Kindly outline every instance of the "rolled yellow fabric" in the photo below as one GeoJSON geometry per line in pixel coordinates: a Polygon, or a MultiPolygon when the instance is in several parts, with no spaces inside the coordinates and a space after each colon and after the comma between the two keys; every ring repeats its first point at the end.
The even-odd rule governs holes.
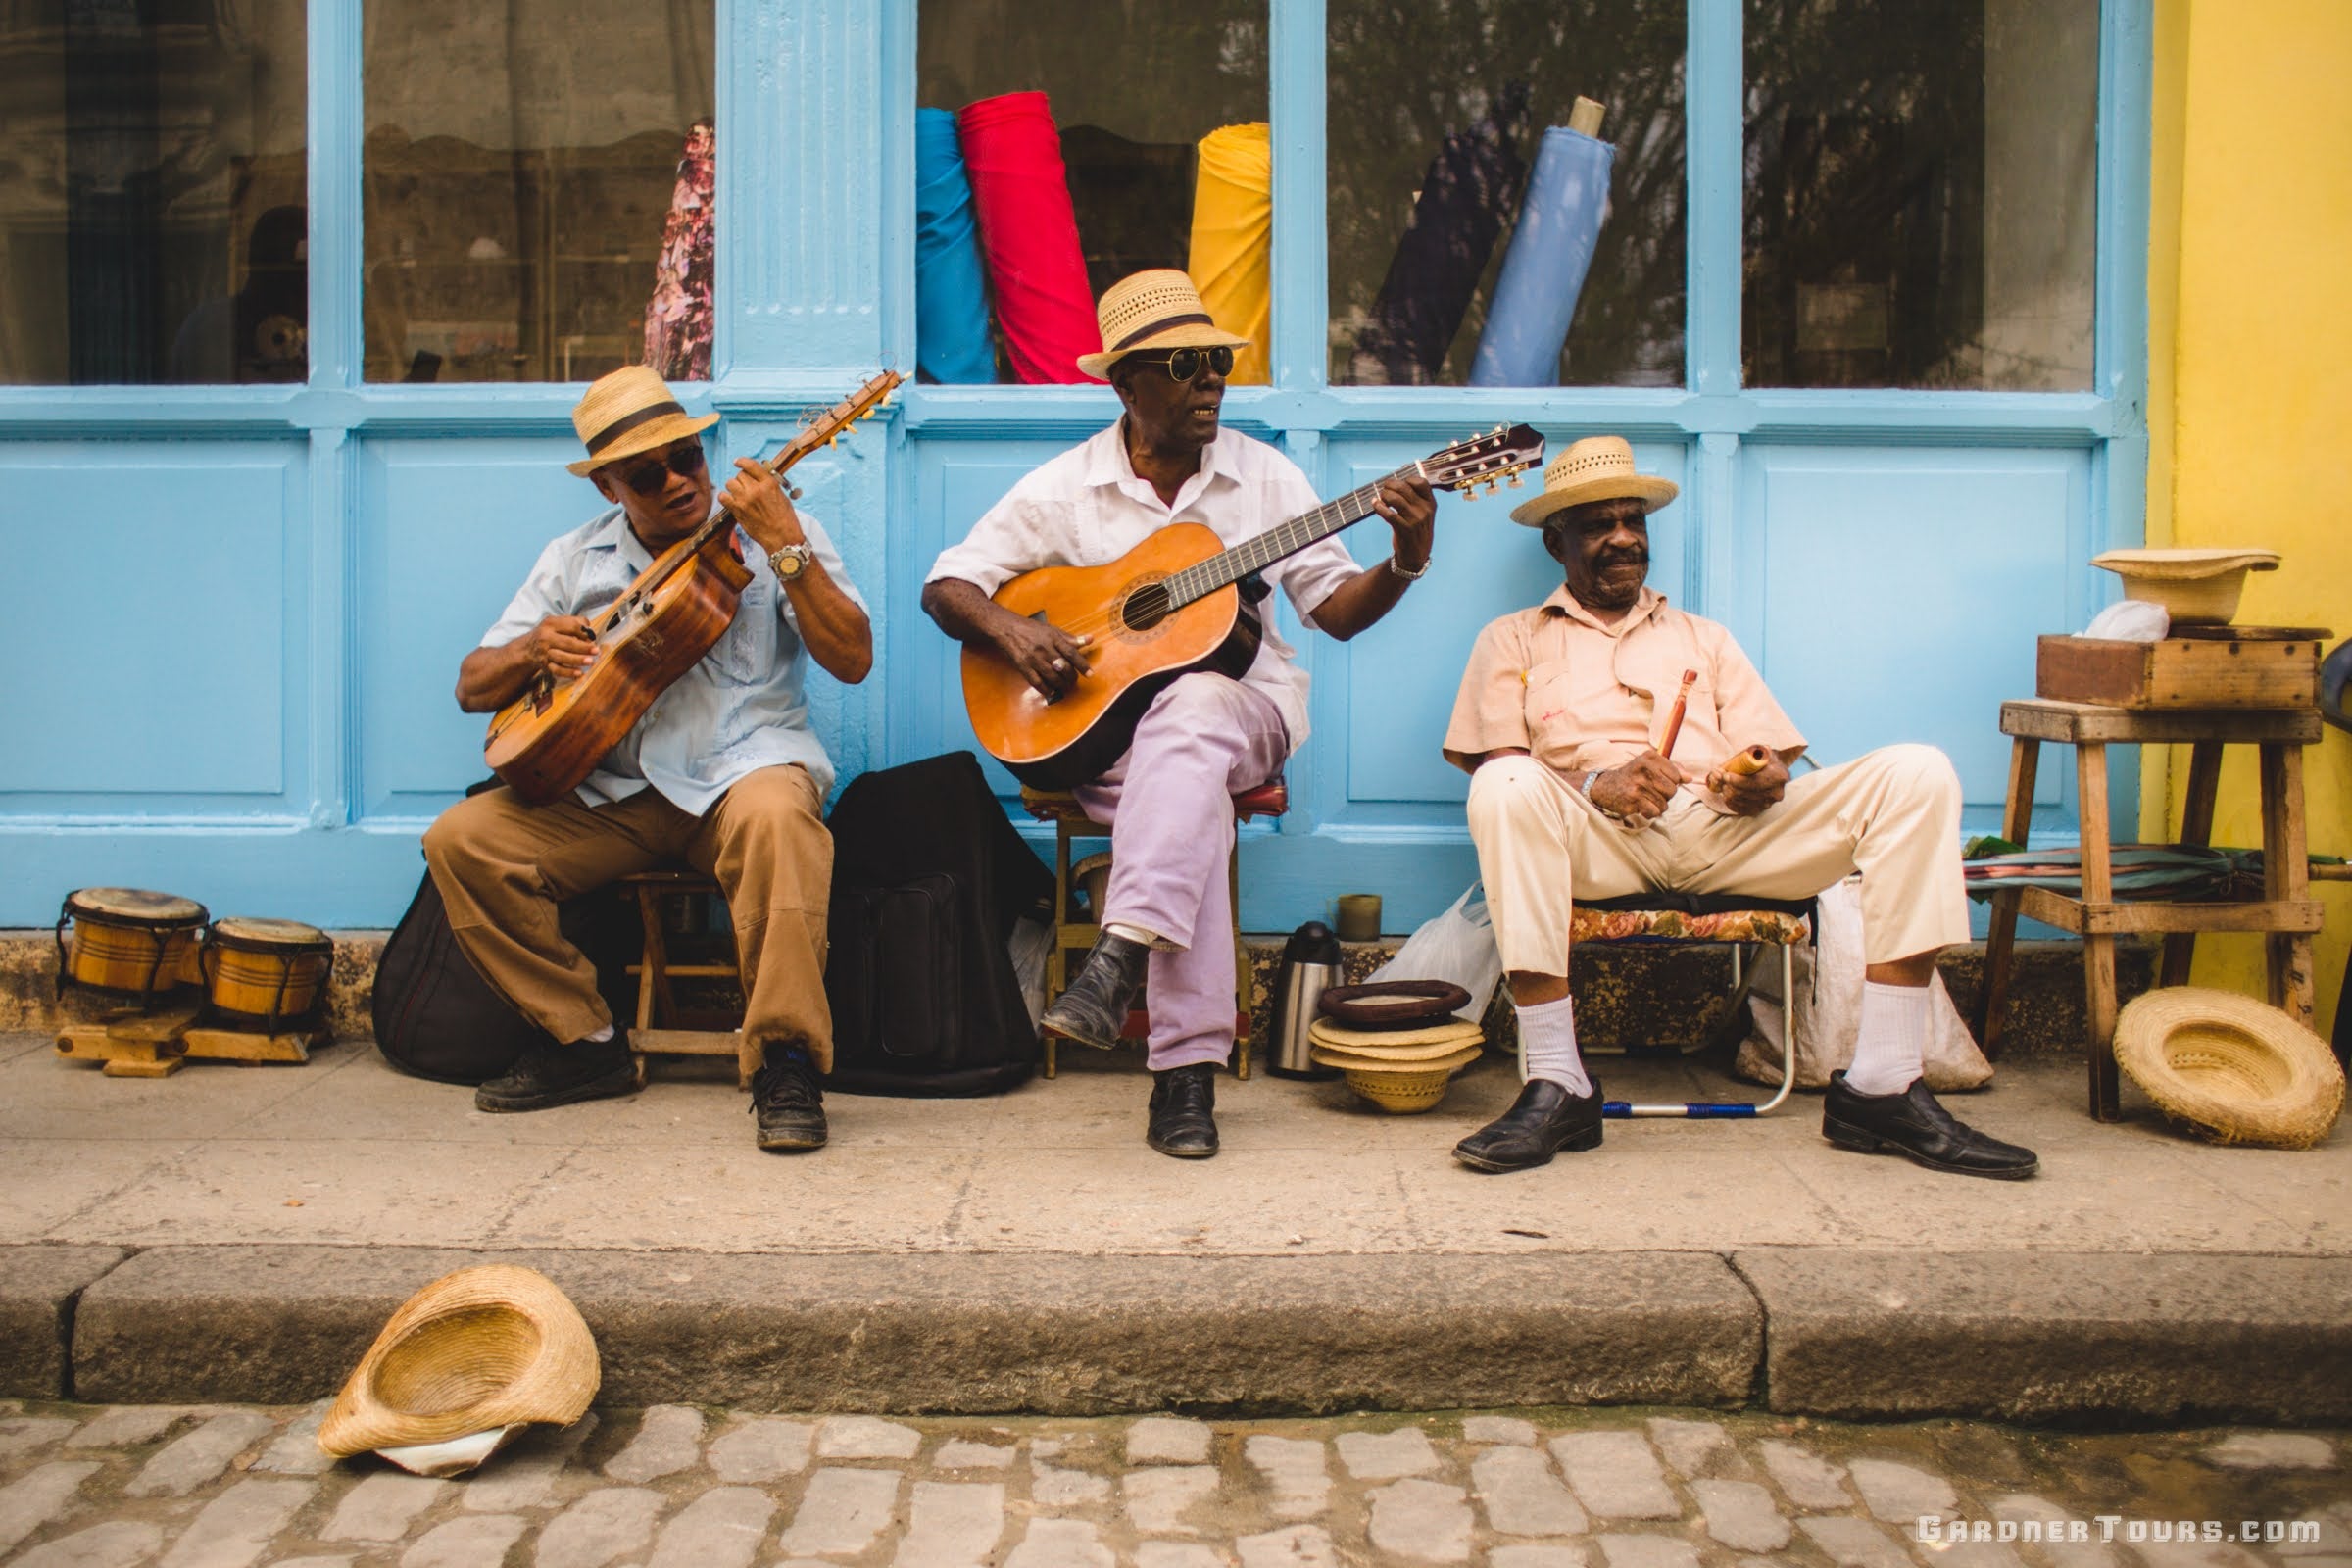
{"type": "Polygon", "coordinates": [[[1265,122],[1223,126],[1200,139],[1188,270],[1218,327],[1250,340],[1250,346],[1237,350],[1231,384],[1270,383],[1270,330],[1271,170],[1270,127],[1265,122]]]}

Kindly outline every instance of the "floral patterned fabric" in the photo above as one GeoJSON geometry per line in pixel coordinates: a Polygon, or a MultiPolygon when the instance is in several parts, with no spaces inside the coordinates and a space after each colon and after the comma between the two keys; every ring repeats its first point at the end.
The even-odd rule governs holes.
{"type": "Polygon", "coordinates": [[[645,363],[668,380],[708,380],[711,377],[714,188],[714,134],[710,122],[697,121],[688,133],[664,228],[655,286],[645,318],[645,363]]]}
{"type": "Polygon", "coordinates": [[[1638,939],[1677,941],[1747,942],[1791,946],[1808,940],[1809,926],[1804,916],[1764,910],[1737,910],[1696,915],[1676,910],[1597,910],[1578,906],[1571,915],[1570,943],[1638,939]]]}

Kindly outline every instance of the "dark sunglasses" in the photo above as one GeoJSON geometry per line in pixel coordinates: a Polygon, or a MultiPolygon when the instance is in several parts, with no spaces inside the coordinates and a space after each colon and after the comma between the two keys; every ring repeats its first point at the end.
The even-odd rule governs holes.
{"type": "Polygon", "coordinates": [[[1235,362],[1234,350],[1226,345],[1207,348],[1187,347],[1174,350],[1166,360],[1145,359],[1139,363],[1163,365],[1172,379],[1178,382],[1190,382],[1199,375],[1203,364],[1219,377],[1230,375],[1235,362]]]}
{"type": "Polygon", "coordinates": [[[647,496],[657,495],[665,489],[669,474],[690,478],[703,472],[706,466],[706,456],[700,440],[680,444],[664,456],[659,456],[619,471],[619,480],[637,494],[647,496]]]}

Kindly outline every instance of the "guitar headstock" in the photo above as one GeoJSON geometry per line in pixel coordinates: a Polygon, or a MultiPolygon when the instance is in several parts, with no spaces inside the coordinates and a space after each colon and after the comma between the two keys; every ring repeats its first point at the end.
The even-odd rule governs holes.
{"type": "Polygon", "coordinates": [[[1460,491],[1473,500],[1482,484],[1490,494],[1506,479],[1513,488],[1521,483],[1516,475],[1543,463],[1544,440],[1532,426],[1518,424],[1468,437],[1421,461],[1419,467],[1435,488],[1460,491]]]}
{"type": "Polygon", "coordinates": [[[806,416],[801,430],[767,466],[779,472],[820,447],[830,446],[859,420],[877,411],[906,376],[886,368],[839,403],[806,416]]]}

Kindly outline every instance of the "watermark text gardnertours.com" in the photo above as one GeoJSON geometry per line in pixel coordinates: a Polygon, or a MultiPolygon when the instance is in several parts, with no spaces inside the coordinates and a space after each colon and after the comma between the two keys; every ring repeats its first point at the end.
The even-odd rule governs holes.
{"type": "Polygon", "coordinates": [[[2152,1519],[2098,1514],[2086,1519],[1969,1519],[1920,1515],[1915,1524],[1915,1539],[1923,1544],[1945,1545],[1982,1543],[2073,1544],[2124,1542],[2128,1544],[2206,1543],[2256,1544],[2314,1544],[2320,1540],[2321,1526],[2317,1520],[2236,1520],[2152,1519]]]}

